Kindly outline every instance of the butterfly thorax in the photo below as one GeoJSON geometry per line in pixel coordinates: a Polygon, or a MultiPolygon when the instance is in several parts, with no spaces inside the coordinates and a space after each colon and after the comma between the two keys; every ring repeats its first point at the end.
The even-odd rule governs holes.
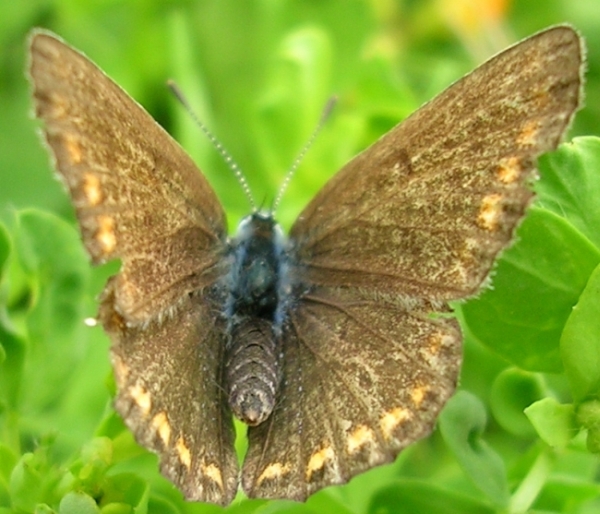
{"type": "Polygon", "coordinates": [[[226,310],[228,320],[227,335],[227,358],[225,364],[226,386],[230,408],[237,417],[249,425],[258,425],[268,418],[274,407],[280,378],[279,346],[281,329],[281,286],[285,272],[283,235],[271,215],[254,213],[243,220],[231,245],[233,263],[228,282],[229,289],[226,310]]]}

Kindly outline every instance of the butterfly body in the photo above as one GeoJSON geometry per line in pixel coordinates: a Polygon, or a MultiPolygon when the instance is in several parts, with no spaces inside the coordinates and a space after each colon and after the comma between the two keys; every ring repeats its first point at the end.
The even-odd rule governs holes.
{"type": "Polygon", "coordinates": [[[438,414],[455,389],[461,364],[461,332],[448,303],[475,295],[486,281],[497,254],[509,245],[533,195],[529,185],[536,176],[536,157],[556,147],[580,104],[584,50],[582,40],[570,26],[557,26],[535,35],[498,54],[440,94],[344,166],[307,205],[293,225],[287,243],[270,215],[252,214],[232,240],[227,239],[224,211],[209,183],[184,151],[144,110],[87,58],[50,33],[35,30],[31,39],[31,75],[36,114],[45,124],[45,139],[73,202],[85,246],[95,264],[121,258],[121,270],[109,280],[100,300],[99,318],[112,341],[111,358],[118,390],[114,405],[139,443],[160,455],[161,470],[189,499],[228,505],[241,486],[249,497],[303,499],[326,486],[343,483],[367,469],[393,460],[402,449],[431,432],[438,414]],[[248,451],[239,472],[232,412],[248,423],[248,451]]]}
{"type": "Polygon", "coordinates": [[[225,367],[229,404],[234,414],[249,425],[257,425],[267,419],[274,407],[280,379],[281,361],[281,336],[286,314],[286,303],[290,296],[288,270],[285,252],[285,241],[281,230],[270,215],[256,213],[242,220],[237,235],[231,242],[232,266],[226,283],[227,297],[225,312],[227,327],[226,339],[227,355],[225,367]]]}

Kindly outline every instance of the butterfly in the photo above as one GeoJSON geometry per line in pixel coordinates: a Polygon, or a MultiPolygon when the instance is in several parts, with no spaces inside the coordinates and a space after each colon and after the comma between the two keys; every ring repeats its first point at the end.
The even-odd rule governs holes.
{"type": "Polygon", "coordinates": [[[461,331],[447,302],[472,297],[484,286],[496,257],[509,243],[533,196],[529,186],[536,175],[536,157],[556,147],[580,104],[584,42],[570,26],[555,26],[514,45],[466,75],[346,164],[304,208],[286,237],[270,211],[254,210],[229,238],[224,210],[210,184],[178,144],[131,98],[88,59],[48,31],[34,30],[30,40],[30,71],[36,115],[44,122],[46,142],[73,202],[84,243],[94,265],[120,258],[121,270],[108,281],[101,297],[98,317],[112,341],[111,359],[118,390],[114,406],[139,443],[159,455],[161,472],[191,500],[229,505],[241,486],[249,497],[303,499],[326,486],[343,483],[365,470],[393,460],[401,450],[432,431],[438,413],[456,388],[461,362],[461,331]],[[234,445],[233,414],[248,425],[248,450],[240,472],[234,445]]]}

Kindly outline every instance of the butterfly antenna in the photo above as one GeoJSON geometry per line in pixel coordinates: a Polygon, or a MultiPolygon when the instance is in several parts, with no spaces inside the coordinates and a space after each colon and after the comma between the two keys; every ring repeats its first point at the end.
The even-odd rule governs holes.
{"type": "Polygon", "coordinates": [[[183,106],[201,130],[220,154],[239,182],[244,193],[248,200],[253,211],[257,210],[248,181],[238,165],[233,159],[229,153],[203,122],[197,116],[183,93],[174,81],[168,79],[167,85],[178,100],[183,106]]]}
{"type": "Polygon", "coordinates": [[[318,124],[290,168],[287,172],[284,178],[276,198],[272,206],[272,214],[274,214],[294,174],[310,148],[329,117],[337,101],[337,96],[332,96],[328,101],[321,114],[318,124]]]}

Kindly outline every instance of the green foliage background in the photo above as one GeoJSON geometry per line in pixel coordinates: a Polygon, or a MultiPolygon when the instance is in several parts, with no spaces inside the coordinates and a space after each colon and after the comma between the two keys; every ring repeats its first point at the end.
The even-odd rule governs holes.
{"type": "MultiPolygon", "coordinates": [[[[0,512],[76,513],[217,512],[217,507],[182,502],[180,493],[158,474],[156,459],[137,446],[109,405],[113,387],[108,361],[108,340],[99,328],[87,328],[82,320],[95,315],[95,298],[116,264],[92,270],[79,240],[67,196],[49,171],[48,159],[35,133],[37,125],[29,117],[29,87],[24,76],[26,36],[34,25],[49,28],[92,58],[180,141],[207,175],[229,213],[230,230],[249,207],[230,171],[163,84],[173,77],[189,98],[200,118],[209,126],[247,174],[257,202],[270,203],[284,175],[312,131],[329,96],[338,94],[338,105],[292,181],[278,214],[285,227],[335,170],[420,105],[489,56],[522,37],[555,23],[572,22],[587,39],[589,56],[585,105],[569,135],[597,135],[600,116],[600,15],[596,0],[477,2],[470,12],[469,1],[320,0],[57,1],[3,2],[0,11],[0,512]]],[[[600,511],[600,203],[600,140],[586,136],[543,159],[538,201],[519,230],[519,241],[503,255],[494,275],[494,287],[457,310],[465,332],[465,359],[459,391],[446,407],[433,436],[410,447],[391,465],[375,469],[342,486],[319,492],[304,504],[238,500],[229,510],[236,512],[444,513],[555,512],[590,514],[600,511]]]]}

